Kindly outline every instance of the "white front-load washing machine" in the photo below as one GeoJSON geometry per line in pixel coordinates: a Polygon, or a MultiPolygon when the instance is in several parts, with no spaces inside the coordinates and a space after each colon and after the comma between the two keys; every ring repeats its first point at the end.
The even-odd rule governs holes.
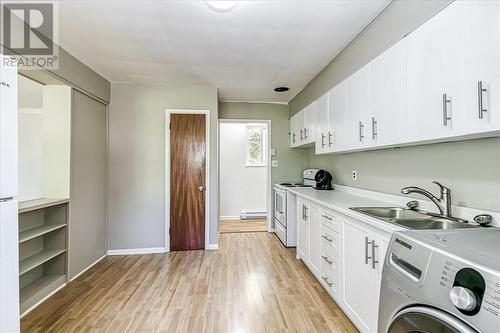
{"type": "Polygon", "coordinates": [[[440,333],[458,332],[463,333],[475,332],[494,333],[500,332],[500,228],[488,228],[444,230],[417,230],[397,232],[393,235],[387,253],[383,269],[379,310],[378,332],[402,333],[417,332],[440,333]]]}

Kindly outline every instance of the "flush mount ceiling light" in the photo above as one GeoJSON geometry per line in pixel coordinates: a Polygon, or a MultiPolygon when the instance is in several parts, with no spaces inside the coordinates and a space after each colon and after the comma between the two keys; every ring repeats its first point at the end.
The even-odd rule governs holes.
{"type": "Polygon", "coordinates": [[[215,1],[204,0],[205,4],[211,9],[217,12],[222,12],[220,13],[228,12],[235,8],[238,2],[239,1],[223,0],[213,0],[215,1]]]}
{"type": "Polygon", "coordinates": [[[289,88],[284,86],[282,86],[274,88],[274,91],[277,92],[285,92],[289,90],[289,88]]]}

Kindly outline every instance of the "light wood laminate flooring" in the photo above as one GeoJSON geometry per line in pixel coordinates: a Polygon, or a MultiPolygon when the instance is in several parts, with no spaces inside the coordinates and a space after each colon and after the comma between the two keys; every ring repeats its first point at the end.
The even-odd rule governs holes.
{"type": "Polygon", "coordinates": [[[221,220],[219,223],[219,229],[220,233],[227,233],[250,232],[267,232],[267,219],[258,219],[256,220],[221,220]]]}
{"type": "Polygon", "coordinates": [[[21,322],[22,332],[245,332],[356,332],[355,328],[301,261],[295,259],[295,249],[285,249],[275,235],[270,233],[230,233],[220,235],[220,249],[216,251],[192,251],[130,256],[108,256],[23,318],[21,322]]]}

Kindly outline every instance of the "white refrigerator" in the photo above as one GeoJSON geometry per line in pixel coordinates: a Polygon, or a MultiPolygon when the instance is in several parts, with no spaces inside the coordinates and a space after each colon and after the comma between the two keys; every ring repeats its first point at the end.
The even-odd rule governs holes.
{"type": "Polygon", "coordinates": [[[18,203],[17,199],[18,187],[18,138],[17,115],[17,68],[8,64],[4,56],[0,55],[0,329],[1,333],[19,332],[19,259],[18,228],[18,203]]]}

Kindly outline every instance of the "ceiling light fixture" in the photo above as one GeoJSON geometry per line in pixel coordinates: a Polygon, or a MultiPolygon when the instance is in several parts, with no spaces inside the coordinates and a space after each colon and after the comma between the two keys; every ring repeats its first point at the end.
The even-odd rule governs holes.
{"type": "Polygon", "coordinates": [[[235,8],[238,3],[238,1],[224,0],[212,0],[214,1],[204,0],[205,4],[211,9],[217,12],[219,12],[223,13],[228,12],[235,8]]]}
{"type": "Polygon", "coordinates": [[[289,88],[284,86],[282,86],[274,88],[274,91],[277,92],[284,92],[289,91],[289,88]]]}

